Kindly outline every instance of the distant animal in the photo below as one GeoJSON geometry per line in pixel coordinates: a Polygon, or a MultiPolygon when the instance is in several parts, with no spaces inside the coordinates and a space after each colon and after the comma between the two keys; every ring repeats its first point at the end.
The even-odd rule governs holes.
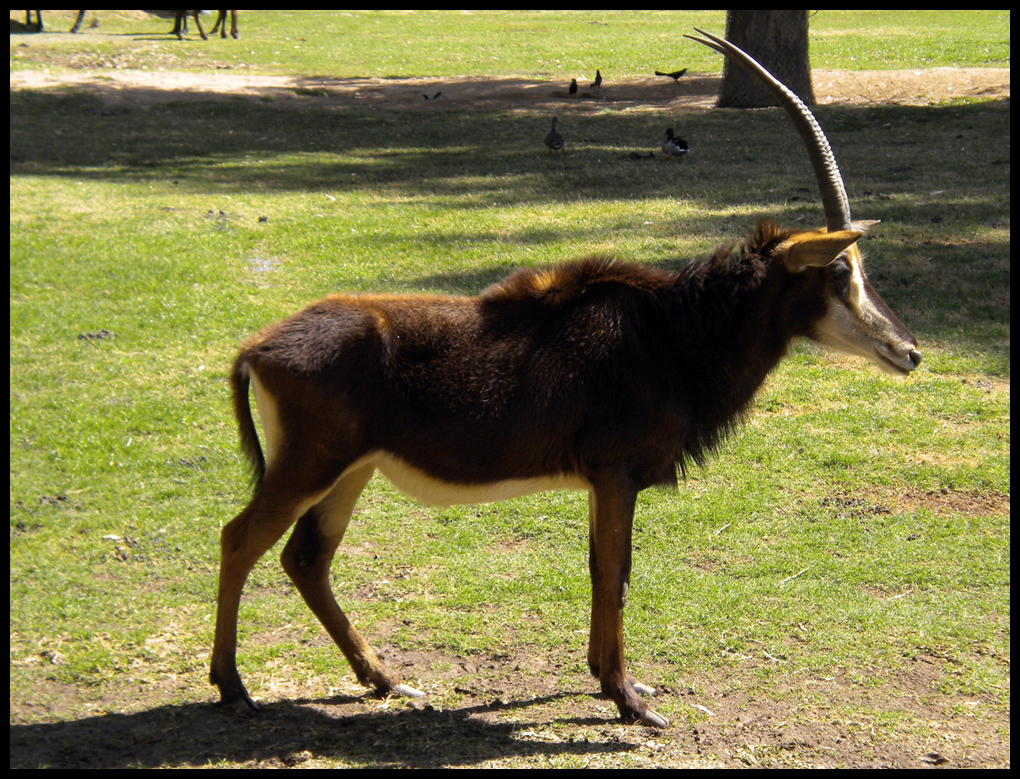
{"type": "MultiPolygon", "coordinates": [[[[85,10],[78,10],[76,20],[70,31],[72,33],[78,33],[86,12],[85,10]]],[[[44,28],[40,10],[35,10],[37,23],[35,27],[37,32],[42,32],[44,28]]],[[[32,11],[26,10],[26,27],[32,28],[31,17],[32,11]]]]}
{"type": "Polygon", "coordinates": [[[426,100],[433,100],[437,99],[441,96],[442,92],[441,91],[437,91],[437,92],[431,99],[427,94],[423,94],[423,98],[426,100]]]}
{"type": "MultiPolygon", "coordinates": [[[[175,34],[179,40],[183,40],[183,34],[186,30],[186,16],[192,16],[203,40],[207,41],[208,37],[202,27],[199,17],[202,11],[187,10],[183,11],[178,10],[173,12],[175,21],[171,34],[175,34]]],[[[221,38],[227,38],[226,27],[227,10],[219,10],[216,22],[212,30],[213,35],[220,29],[221,38]]],[[[234,39],[239,38],[236,10],[231,10],[231,34],[234,39]]]]}
{"type": "Polygon", "coordinates": [[[597,69],[596,76],[594,82],[590,86],[591,89],[600,90],[603,80],[599,69],[597,69]]]}
{"type": "MultiPolygon", "coordinates": [[[[207,37],[198,20],[198,15],[201,11],[154,10],[145,12],[158,18],[174,19],[174,27],[170,33],[177,35],[179,40],[183,40],[183,34],[186,30],[186,15],[193,15],[201,36],[205,41],[207,37]]],[[[216,22],[211,32],[214,36],[219,29],[222,38],[227,38],[226,25],[227,10],[219,10],[216,22]]],[[[235,39],[239,38],[237,10],[230,10],[231,20],[231,36],[235,39]]],[[[75,34],[79,32],[87,10],[79,10],[70,33],[75,34]]],[[[42,22],[40,12],[37,11],[40,32],[42,29],[42,22]]]]}
{"type": "Polygon", "coordinates": [[[335,294],[259,332],[241,348],[229,375],[241,448],[252,465],[255,488],[249,504],[222,529],[217,612],[209,678],[226,704],[259,709],[243,685],[236,663],[239,606],[246,580],[258,560],[293,526],[280,558],[286,574],[345,656],[358,680],[381,694],[423,696],[387,667],[344,614],[331,589],[331,565],[359,497],[377,469],[406,493],[434,506],[495,501],[553,489],[576,489],[588,492],[589,566],[592,588],[586,663],[624,720],[661,728],[669,724],[641,697],[655,692],[626,673],[623,614],[629,587],[635,505],[639,492],[654,485],[676,486],[679,472],[703,461],[745,414],[755,394],[795,341],[806,337],[837,351],[869,359],[891,375],[906,376],[922,361],[917,342],[868,283],[857,244],[867,224],[852,222],[846,192],[828,142],[806,105],[737,46],[702,32],[714,47],[759,77],[779,96],[808,149],[821,194],[826,226],[811,231],[788,230],[762,218],[736,252],[726,243],[711,257],[672,271],[595,257],[544,269],[522,268],[477,296],[335,294]],[[253,394],[263,430],[261,441],[250,404],[253,394]]]}
{"type": "Polygon", "coordinates": [[[669,73],[656,70],[654,75],[660,76],[671,77],[675,82],[687,72],[687,68],[683,68],[683,69],[669,73]]]}
{"type": "Polygon", "coordinates": [[[674,135],[673,128],[667,128],[666,133],[666,139],[662,145],[663,152],[667,155],[667,159],[677,156],[682,163],[684,157],[690,150],[689,146],[686,140],[674,135]]]}
{"type": "Polygon", "coordinates": [[[187,15],[192,16],[202,39],[206,41],[208,37],[202,27],[199,17],[201,11],[197,10],[174,10],[174,26],[170,33],[177,36],[178,40],[182,40],[187,26],[187,15]]]}
{"type": "Polygon", "coordinates": [[[554,117],[551,121],[551,128],[544,138],[544,143],[551,151],[562,150],[565,148],[565,138],[556,130],[558,118],[554,117]]]}
{"type": "MultiPolygon", "coordinates": [[[[217,10],[217,20],[210,33],[210,34],[215,35],[219,29],[220,35],[223,40],[227,37],[226,28],[226,20],[227,10],[217,10]]],[[[238,21],[238,10],[230,10],[231,22],[231,37],[235,39],[239,39],[238,21]]]]}
{"type": "Polygon", "coordinates": [[[577,95],[578,89],[576,78],[572,80],[568,90],[570,96],[572,97],[577,95]]]}

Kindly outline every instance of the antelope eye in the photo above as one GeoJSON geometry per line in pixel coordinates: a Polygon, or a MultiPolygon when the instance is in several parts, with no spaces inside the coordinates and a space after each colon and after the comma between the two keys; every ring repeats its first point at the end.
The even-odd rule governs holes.
{"type": "Polygon", "coordinates": [[[849,286],[852,273],[850,265],[844,256],[839,256],[829,266],[832,276],[832,278],[841,294],[845,293],[849,286]]]}
{"type": "Polygon", "coordinates": [[[845,256],[839,255],[830,265],[833,275],[838,279],[842,279],[851,273],[851,269],[849,263],[845,256]]]}
{"type": "Polygon", "coordinates": [[[849,298],[852,273],[851,267],[845,255],[840,255],[827,266],[831,274],[831,278],[834,284],[836,294],[845,302],[849,298]]]}

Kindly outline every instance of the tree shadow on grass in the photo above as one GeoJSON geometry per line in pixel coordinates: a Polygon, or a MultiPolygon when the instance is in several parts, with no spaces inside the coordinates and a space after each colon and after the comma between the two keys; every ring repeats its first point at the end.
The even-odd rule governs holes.
{"type": "Polygon", "coordinates": [[[316,758],[369,767],[470,767],[490,760],[517,757],[526,758],[625,752],[634,748],[630,743],[562,740],[554,743],[517,738],[521,731],[549,723],[491,722],[476,716],[501,708],[534,709],[571,693],[564,693],[526,701],[448,711],[413,707],[332,717],[329,707],[352,699],[306,700],[266,704],[258,715],[239,714],[229,709],[205,703],[160,706],[134,714],[110,713],[71,721],[10,726],[10,767],[15,768],[138,768],[204,766],[222,762],[290,766],[316,758]]]}
{"type": "MultiPolygon", "coordinates": [[[[816,227],[822,216],[803,149],[782,111],[693,113],[683,120],[692,142],[691,160],[682,167],[627,153],[657,148],[665,118],[662,113],[633,111],[563,117],[570,143],[565,155],[550,155],[542,144],[548,117],[533,111],[454,111],[429,113],[348,106],[334,100],[264,99],[247,95],[167,102],[164,89],[157,103],[144,87],[10,90],[11,176],[143,183],[158,190],[231,195],[237,193],[369,193],[382,209],[414,204],[447,211],[524,207],[566,212],[577,203],[644,200],[683,204],[682,216],[648,230],[638,217],[601,227],[608,240],[630,230],[639,235],[743,237],[759,215],[796,227],[816,227]]],[[[817,112],[839,153],[856,218],[882,220],[872,232],[870,273],[880,293],[922,340],[959,343],[983,353],[993,344],[989,371],[1008,374],[1009,290],[1009,164],[999,139],[1008,136],[1008,102],[936,107],[820,107],[817,112]],[[959,159],[961,145],[967,152],[967,164],[947,168],[947,160],[959,159]]],[[[531,224],[523,220],[497,235],[456,230],[424,235],[375,232],[365,235],[368,250],[384,253],[390,245],[430,240],[449,252],[508,243],[544,246],[588,238],[592,224],[531,224]]],[[[509,267],[422,276],[420,287],[456,293],[474,293],[505,276],[509,267]]],[[[672,269],[696,258],[665,253],[651,261],[672,269]]]]}

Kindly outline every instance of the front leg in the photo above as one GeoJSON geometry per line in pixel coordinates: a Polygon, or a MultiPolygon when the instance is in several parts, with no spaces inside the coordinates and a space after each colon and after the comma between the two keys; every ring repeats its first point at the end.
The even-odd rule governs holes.
{"type": "Polygon", "coordinates": [[[193,11],[192,13],[196,25],[201,36],[202,40],[208,40],[207,34],[204,31],[199,17],[200,11],[193,11]]]}
{"type": "Polygon", "coordinates": [[[652,727],[665,727],[669,722],[649,708],[639,695],[652,690],[627,676],[625,667],[623,633],[623,611],[630,577],[632,524],[637,490],[626,478],[600,480],[589,493],[589,565],[592,581],[592,616],[588,652],[588,660],[592,673],[599,678],[602,692],[616,702],[622,718],[626,720],[638,720],[652,727]]]}

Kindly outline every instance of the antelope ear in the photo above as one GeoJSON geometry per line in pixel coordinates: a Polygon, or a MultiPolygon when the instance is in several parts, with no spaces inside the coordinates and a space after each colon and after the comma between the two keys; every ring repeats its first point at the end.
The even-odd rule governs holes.
{"type": "Polygon", "coordinates": [[[855,243],[864,233],[851,230],[827,233],[811,232],[797,234],[780,244],[776,251],[781,256],[788,270],[795,273],[803,271],[806,267],[821,267],[827,265],[848,247],[855,243]]]}

